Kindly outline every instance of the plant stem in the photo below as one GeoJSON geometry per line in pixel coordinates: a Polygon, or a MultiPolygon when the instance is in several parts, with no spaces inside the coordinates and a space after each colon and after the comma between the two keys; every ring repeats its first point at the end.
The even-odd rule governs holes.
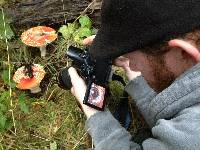
{"type": "Polygon", "coordinates": [[[82,15],[85,15],[88,10],[89,8],[90,10],[90,8],[96,1],[97,0],[93,0],[81,13],[74,21],[73,23],[77,21],[82,15]]]}
{"type": "MultiPolygon", "coordinates": [[[[65,1],[61,0],[62,2],[62,6],[63,12],[64,12],[65,12],[65,8],[64,2],[65,1]]],[[[64,15],[64,21],[66,25],[67,22],[65,13],[62,14],[64,15]]]]}
{"type": "Polygon", "coordinates": [[[41,90],[40,86],[39,88],[40,84],[37,84],[39,85],[30,89],[31,91],[31,93],[39,93],[41,90]]]}
{"type": "Polygon", "coordinates": [[[14,113],[12,108],[13,108],[12,94],[11,81],[11,65],[9,51],[8,41],[7,36],[6,25],[4,11],[2,7],[1,8],[3,21],[4,29],[4,34],[6,43],[7,57],[8,70],[9,74],[8,76],[9,80],[9,96],[11,109],[10,109],[12,116],[13,123],[14,129],[14,133],[16,136],[16,127],[14,113]]]}
{"type": "Polygon", "coordinates": [[[46,54],[46,45],[42,46],[40,48],[41,53],[41,57],[43,57],[44,58],[46,54]]]}

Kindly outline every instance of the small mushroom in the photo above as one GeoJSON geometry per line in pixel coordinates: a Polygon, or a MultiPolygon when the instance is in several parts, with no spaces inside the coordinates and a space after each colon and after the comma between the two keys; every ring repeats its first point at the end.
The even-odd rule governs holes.
{"type": "Polygon", "coordinates": [[[34,47],[39,47],[41,52],[41,57],[45,57],[46,53],[46,46],[47,44],[52,42],[53,41],[57,38],[57,35],[55,30],[49,27],[43,26],[36,26],[38,27],[33,27],[22,33],[21,38],[22,42],[27,45],[34,47]]]}
{"type": "Polygon", "coordinates": [[[41,91],[40,84],[41,80],[44,78],[45,72],[45,71],[42,66],[38,64],[36,64],[32,65],[32,66],[28,68],[25,66],[21,66],[23,67],[18,68],[13,77],[13,79],[17,84],[17,86],[16,87],[23,90],[30,89],[31,93],[37,93],[41,91]]]}

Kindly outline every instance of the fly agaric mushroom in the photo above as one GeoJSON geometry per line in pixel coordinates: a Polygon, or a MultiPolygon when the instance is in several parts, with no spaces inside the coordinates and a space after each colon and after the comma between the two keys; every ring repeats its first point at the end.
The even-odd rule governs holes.
{"type": "Polygon", "coordinates": [[[41,57],[45,57],[46,53],[46,46],[47,44],[52,42],[53,41],[57,38],[57,35],[55,30],[49,27],[43,26],[39,26],[31,28],[26,31],[22,33],[21,38],[22,42],[27,45],[34,47],[39,47],[41,52],[41,57]]]}
{"type": "Polygon", "coordinates": [[[40,86],[39,88],[41,80],[44,78],[45,72],[45,71],[42,66],[38,64],[35,64],[31,66],[31,71],[30,68],[27,72],[27,68],[24,66],[23,66],[19,68],[18,68],[13,77],[13,79],[17,84],[17,86],[16,87],[23,90],[30,89],[31,91],[31,93],[37,93],[41,91],[40,86]]]}

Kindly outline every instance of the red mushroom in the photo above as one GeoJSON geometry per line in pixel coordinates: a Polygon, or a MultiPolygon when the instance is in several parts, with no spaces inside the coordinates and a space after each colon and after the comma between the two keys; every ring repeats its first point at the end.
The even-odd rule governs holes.
{"type": "Polygon", "coordinates": [[[27,45],[34,47],[39,47],[41,52],[41,57],[45,57],[46,53],[46,46],[47,44],[52,42],[53,41],[57,38],[57,35],[55,30],[49,27],[43,26],[39,26],[31,28],[26,31],[22,33],[21,38],[22,42],[27,45]]]}
{"type": "Polygon", "coordinates": [[[45,72],[45,71],[42,66],[38,64],[33,64],[35,65],[31,66],[32,71],[32,75],[31,77],[27,74],[27,70],[26,70],[25,66],[23,66],[19,68],[18,68],[13,77],[13,79],[17,84],[17,86],[16,87],[23,90],[28,89],[32,90],[31,91],[31,93],[37,93],[41,91],[40,86],[39,88],[41,80],[44,78],[45,72]]]}

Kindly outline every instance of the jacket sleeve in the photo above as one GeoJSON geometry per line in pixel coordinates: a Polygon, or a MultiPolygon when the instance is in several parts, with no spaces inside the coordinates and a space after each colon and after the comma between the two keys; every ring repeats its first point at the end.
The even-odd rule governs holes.
{"type": "Polygon", "coordinates": [[[139,99],[141,102],[141,99],[146,99],[142,101],[148,100],[146,101],[150,102],[152,99],[152,97],[155,97],[157,93],[149,86],[143,76],[139,76],[134,79],[130,81],[129,82],[126,86],[125,89],[127,91],[130,96],[134,98],[134,100],[138,101],[139,99]]]}
{"type": "Polygon", "coordinates": [[[160,119],[156,122],[156,125],[152,129],[153,138],[146,139],[141,146],[133,141],[131,141],[131,137],[129,133],[122,127],[120,125],[117,120],[113,117],[109,111],[107,110],[103,112],[99,112],[95,114],[88,119],[86,123],[86,128],[93,140],[95,146],[95,150],[152,150],[156,149],[163,150],[176,150],[174,149],[189,150],[187,149],[195,150],[199,149],[200,145],[200,130],[199,126],[200,122],[200,103],[198,105],[188,108],[178,113],[174,118],[170,120],[160,119]]]}
{"type": "Polygon", "coordinates": [[[135,101],[138,108],[146,121],[149,125],[151,127],[153,126],[152,122],[153,121],[149,120],[149,105],[152,100],[157,94],[147,83],[143,76],[138,76],[138,77],[130,81],[125,88],[125,90],[134,100],[135,101]]]}
{"type": "Polygon", "coordinates": [[[101,112],[99,112],[90,117],[86,122],[86,129],[91,136],[93,140],[95,148],[95,150],[139,150],[141,149],[140,146],[132,141],[131,140],[131,136],[128,131],[120,125],[120,124],[112,115],[109,110],[106,109],[105,111],[101,112]]]}

